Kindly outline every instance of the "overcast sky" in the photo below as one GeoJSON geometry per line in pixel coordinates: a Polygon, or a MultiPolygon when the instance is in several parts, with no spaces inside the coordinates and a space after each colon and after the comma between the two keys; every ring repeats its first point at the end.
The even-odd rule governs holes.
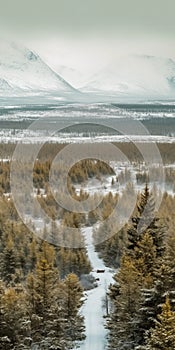
{"type": "Polygon", "coordinates": [[[41,55],[44,60],[56,70],[61,65],[66,65],[81,72],[86,71],[88,74],[95,71],[116,55],[122,55],[128,53],[141,53],[170,57],[175,59],[175,0],[85,0],[32,0],[28,1],[22,0],[6,0],[5,2],[0,0],[1,7],[0,16],[0,26],[1,32],[18,37],[23,40],[26,46],[29,46],[41,55]]]}
{"type": "Polygon", "coordinates": [[[174,0],[87,0],[32,0],[28,1],[24,0],[7,0],[1,2],[1,22],[8,23],[8,26],[14,26],[28,30],[33,28],[34,31],[43,30],[49,31],[54,29],[55,31],[65,33],[79,33],[100,31],[118,33],[118,31],[128,33],[132,32],[149,33],[155,33],[160,37],[164,35],[173,37],[175,30],[174,12],[175,8],[174,0]]]}

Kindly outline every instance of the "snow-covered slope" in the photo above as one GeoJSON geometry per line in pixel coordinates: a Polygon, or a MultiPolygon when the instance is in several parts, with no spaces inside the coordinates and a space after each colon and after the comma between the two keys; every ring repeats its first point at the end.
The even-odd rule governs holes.
{"type": "Polygon", "coordinates": [[[4,91],[2,90],[7,91],[11,91],[12,89],[12,88],[9,84],[5,79],[0,79],[0,91],[4,91]]]}
{"type": "MultiPolygon", "coordinates": [[[[76,88],[79,89],[79,87],[85,84],[89,79],[89,75],[84,69],[83,73],[82,70],[75,69],[65,65],[60,65],[56,67],[56,70],[58,73],[60,75],[76,88]]],[[[91,75],[92,77],[92,74],[91,75]]]]}
{"type": "Polygon", "coordinates": [[[111,64],[94,76],[94,79],[81,89],[87,92],[99,92],[112,95],[140,97],[150,97],[154,98],[163,97],[171,98],[175,97],[175,63],[172,59],[168,59],[159,57],[142,55],[131,55],[118,58],[111,64]]]}
{"type": "Polygon", "coordinates": [[[18,44],[1,41],[0,44],[0,95],[8,95],[13,93],[19,94],[23,92],[28,92],[32,93],[41,92],[52,92],[60,94],[75,94],[76,90],[61,77],[56,73],[46,64],[42,60],[38,55],[26,48],[18,44]]]}

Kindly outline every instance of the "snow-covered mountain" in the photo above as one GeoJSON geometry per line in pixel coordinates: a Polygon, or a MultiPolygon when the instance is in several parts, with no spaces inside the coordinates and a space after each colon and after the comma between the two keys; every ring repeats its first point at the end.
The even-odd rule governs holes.
{"type": "Polygon", "coordinates": [[[61,96],[67,94],[72,94],[79,93],[75,89],[60,76],[56,73],[36,54],[30,50],[20,45],[13,42],[11,43],[2,41],[0,44],[0,95],[2,96],[15,95],[13,94],[19,95],[25,93],[35,94],[42,93],[53,93],[61,96]]]}
{"type": "Polygon", "coordinates": [[[104,68],[93,77],[86,85],[81,88],[81,92],[72,87],[62,76],[68,80],[77,82],[76,86],[83,84],[84,78],[87,74],[75,70],[61,65],[57,73],[53,70],[41,59],[39,55],[20,44],[0,40],[0,94],[1,102],[5,104],[7,100],[11,100],[13,104],[15,100],[20,103],[20,97],[23,103],[50,103],[54,101],[65,100],[67,101],[90,102],[98,101],[103,102],[111,99],[128,101],[133,98],[136,100],[143,99],[150,99],[154,100],[161,99],[175,99],[175,62],[171,59],[142,55],[132,55],[118,58],[112,63],[104,68]]]}
{"type": "Polygon", "coordinates": [[[118,58],[111,64],[106,67],[94,76],[94,77],[87,85],[82,88],[82,91],[87,92],[94,92],[112,96],[135,97],[141,97],[156,98],[160,97],[165,98],[171,98],[175,97],[175,63],[172,59],[168,59],[159,57],[143,55],[131,55],[118,58]]]}

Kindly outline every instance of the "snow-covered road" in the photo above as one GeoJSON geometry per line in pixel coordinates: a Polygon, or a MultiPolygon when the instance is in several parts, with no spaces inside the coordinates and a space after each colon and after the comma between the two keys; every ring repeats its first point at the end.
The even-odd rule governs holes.
{"type": "Polygon", "coordinates": [[[93,227],[88,227],[83,229],[88,255],[93,269],[92,274],[95,278],[99,278],[98,285],[96,288],[85,293],[87,297],[82,309],[82,313],[85,319],[86,335],[85,341],[80,344],[80,350],[104,350],[106,347],[106,339],[107,331],[105,328],[105,321],[104,317],[106,314],[105,302],[106,292],[110,283],[113,283],[113,277],[114,271],[113,271],[105,266],[103,261],[99,258],[97,253],[95,252],[95,248],[93,244],[93,227]],[[97,269],[105,270],[105,273],[97,273],[97,269]]]}

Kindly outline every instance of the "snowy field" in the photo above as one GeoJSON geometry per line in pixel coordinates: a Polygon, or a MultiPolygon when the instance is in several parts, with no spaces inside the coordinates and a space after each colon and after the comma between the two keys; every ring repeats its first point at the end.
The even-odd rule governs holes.
{"type": "Polygon", "coordinates": [[[100,134],[85,136],[81,133],[60,133],[56,136],[48,136],[48,134],[42,131],[36,132],[25,130],[0,129],[0,143],[20,143],[31,144],[38,143],[36,144],[53,143],[67,144],[70,143],[92,143],[97,142],[95,143],[114,142],[125,142],[156,143],[154,142],[163,143],[175,143],[175,136],[151,135],[144,136],[136,135],[112,135],[100,134]]]}
{"type": "MultiPolygon", "coordinates": [[[[39,142],[43,143],[43,141],[64,143],[98,142],[128,142],[128,140],[135,142],[175,142],[175,104],[168,105],[160,104],[154,105],[150,104],[128,105],[118,105],[113,103],[103,104],[105,103],[83,104],[64,104],[56,102],[58,104],[42,105],[35,105],[25,106],[15,105],[13,106],[0,104],[0,142],[19,142],[30,143],[39,142]],[[140,122],[147,131],[146,133],[137,131],[135,133],[132,128],[123,134],[118,131],[118,127],[122,122],[127,130],[127,124],[132,121],[140,122]]],[[[136,128],[133,123],[133,128],[136,128]]]]}

